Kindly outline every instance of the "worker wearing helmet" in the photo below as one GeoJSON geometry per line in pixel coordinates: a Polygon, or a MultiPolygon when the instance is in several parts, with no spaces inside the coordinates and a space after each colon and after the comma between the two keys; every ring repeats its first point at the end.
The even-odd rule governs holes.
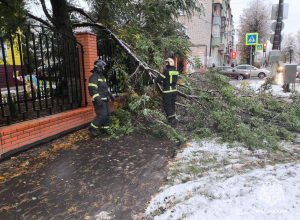
{"type": "Polygon", "coordinates": [[[94,63],[94,69],[90,72],[94,73],[90,76],[88,87],[90,96],[92,97],[92,101],[95,110],[96,116],[92,122],[89,129],[91,134],[94,136],[98,136],[97,132],[97,128],[101,127],[105,130],[109,129],[111,112],[110,108],[109,99],[110,99],[115,102],[115,98],[112,93],[108,91],[108,87],[105,76],[104,77],[104,72],[106,64],[104,61],[100,60],[96,60],[94,63]]]}
{"type": "Polygon", "coordinates": [[[158,77],[154,79],[149,81],[149,85],[151,85],[155,83],[158,83],[163,82],[163,92],[162,96],[163,100],[163,107],[170,125],[174,125],[176,124],[175,113],[175,105],[177,94],[178,94],[177,89],[177,84],[179,73],[176,69],[174,65],[174,60],[170,58],[169,58],[165,60],[166,64],[166,68],[163,73],[158,76],[158,77]]]}

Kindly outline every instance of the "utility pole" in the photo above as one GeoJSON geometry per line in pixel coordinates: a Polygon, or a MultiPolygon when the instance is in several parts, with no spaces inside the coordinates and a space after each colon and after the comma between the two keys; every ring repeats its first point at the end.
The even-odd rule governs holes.
{"type": "MultiPolygon", "coordinates": [[[[272,48],[272,50],[280,50],[281,48],[281,32],[282,28],[283,12],[283,8],[284,0],[279,0],[279,5],[278,9],[277,22],[275,32],[274,40],[272,48]]],[[[274,78],[273,81],[275,84],[275,80],[277,75],[277,62],[273,62],[271,68],[271,76],[275,77],[274,78]]]]}
{"type": "Polygon", "coordinates": [[[273,45],[272,50],[280,50],[281,48],[281,32],[282,28],[283,12],[283,8],[284,0],[279,0],[279,6],[278,11],[277,22],[275,32],[274,42],[273,45]]]}
{"type": "Polygon", "coordinates": [[[292,58],[293,50],[291,49],[289,50],[290,56],[290,65],[292,61],[292,58]]]}

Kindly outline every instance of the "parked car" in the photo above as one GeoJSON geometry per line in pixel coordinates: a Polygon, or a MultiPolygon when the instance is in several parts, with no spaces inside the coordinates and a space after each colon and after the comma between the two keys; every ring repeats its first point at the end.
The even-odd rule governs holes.
{"type": "Polygon", "coordinates": [[[248,72],[238,71],[240,70],[235,70],[235,69],[228,66],[218,66],[217,69],[221,69],[220,72],[222,74],[229,77],[233,78],[237,78],[239,80],[248,79],[250,78],[250,74],[248,72]]]}
{"type": "Polygon", "coordinates": [[[300,78],[300,66],[297,66],[296,74],[296,78],[300,78]]]}
{"type": "Polygon", "coordinates": [[[235,67],[236,70],[250,73],[251,71],[251,77],[260,77],[258,78],[263,79],[264,77],[268,77],[270,73],[268,70],[264,69],[259,69],[253,66],[249,65],[240,65],[235,67]]]}

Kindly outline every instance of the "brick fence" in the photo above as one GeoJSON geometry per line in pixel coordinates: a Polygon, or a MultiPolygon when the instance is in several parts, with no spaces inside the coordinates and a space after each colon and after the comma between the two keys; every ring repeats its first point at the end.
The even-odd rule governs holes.
{"type": "MultiPolygon", "coordinates": [[[[0,160],[16,152],[30,148],[49,141],[71,132],[88,126],[95,116],[90,96],[88,94],[88,79],[91,75],[90,71],[94,66],[94,62],[97,58],[97,48],[96,35],[90,32],[85,32],[76,34],[77,42],[83,46],[84,54],[84,67],[85,79],[81,62],[81,71],[82,94],[84,94],[84,83],[86,84],[87,100],[87,107],[69,111],[33,120],[23,122],[0,128],[0,141],[1,145],[0,150],[0,160]]],[[[117,107],[111,102],[111,107],[112,111],[117,107]]],[[[85,98],[83,101],[82,105],[85,106],[85,98]]],[[[80,56],[80,63],[82,60],[80,56]]],[[[116,102],[118,103],[118,98],[116,102]]]]}

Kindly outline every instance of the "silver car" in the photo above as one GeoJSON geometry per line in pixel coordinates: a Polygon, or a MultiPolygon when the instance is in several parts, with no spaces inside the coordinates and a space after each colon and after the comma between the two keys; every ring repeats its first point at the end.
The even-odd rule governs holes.
{"type": "Polygon", "coordinates": [[[270,73],[268,70],[264,69],[259,69],[253,66],[249,65],[238,65],[240,66],[236,66],[235,69],[241,71],[250,73],[251,77],[260,77],[258,78],[263,79],[264,77],[268,77],[270,73]]]}

